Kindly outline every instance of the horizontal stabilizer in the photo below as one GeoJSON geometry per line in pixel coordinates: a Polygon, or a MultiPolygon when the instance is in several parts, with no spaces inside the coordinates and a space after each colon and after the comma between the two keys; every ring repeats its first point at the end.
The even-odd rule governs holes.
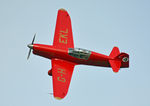
{"type": "Polygon", "coordinates": [[[114,58],[120,54],[119,48],[118,47],[114,47],[109,56],[112,58],[114,58]]]}
{"type": "Polygon", "coordinates": [[[121,64],[121,61],[113,60],[109,60],[109,62],[113,70],[113,72],[118,72],[120,68],[121,64]]]}
{"type": "Polygon", "coordinates": [[[109,56],[113,59],[111,60],[109,60],[109,62],[114,72],[118,72],[120,68],[121,64],[121,61],[118,61],[114,59],[114,58],[120,54],[119,48],[118,47],[114,47],[112,51],[109,56]]]}

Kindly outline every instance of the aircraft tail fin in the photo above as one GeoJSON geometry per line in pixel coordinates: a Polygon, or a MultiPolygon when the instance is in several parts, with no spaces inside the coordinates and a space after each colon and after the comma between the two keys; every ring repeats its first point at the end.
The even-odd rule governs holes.
{"type": "Polygon", "coordinates": [[[113,70],[113,72],[118,72],[120,68],[124,68],[129,67],[129,55],[126,53],[120,53],[119,48],[118,47],[114,47],[112,51],[109,56],[111,57],[109,58],[113,58],[109,60],[109,62],[113,70]]]}

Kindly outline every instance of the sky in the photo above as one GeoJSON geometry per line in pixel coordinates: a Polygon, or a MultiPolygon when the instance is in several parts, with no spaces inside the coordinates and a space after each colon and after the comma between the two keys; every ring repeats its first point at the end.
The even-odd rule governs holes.
{"type": "Polygon", "coordinates": [[[150,48],[149,44],[150,38],[150,13],[149,15],[150,7],[150,0],[0,0],[0,52],[0,106],[92,106],[150,106],[150,70],[149,66],[150,56],[150,48]],[[66,9],[70,15],[72,22],[72,27],[75,47],[83,48],[101,53],[107,55],[109,55],[114,46],[118,46],[121,52],[127,52],[130,56],[130,68],[122,69],[117,74],[113,72],[111,68],[107,68],[81,65],[75,67],[72,78],[68,94],[63,100],[59,101],[54,99],[52,95],[48,94],[53,92],[52,85],[52,78],[47,73],[50,68],[51,70],[51,61],[47,59],[31,54],[30,59],[27,61],[27,56],[29,49],[27,48],[27,44],[31,43],[34,34],[37,34],[35,41],[37,43],[47,44],[51,45],[53,42],[57,12],[61,8],[66,9]]]}

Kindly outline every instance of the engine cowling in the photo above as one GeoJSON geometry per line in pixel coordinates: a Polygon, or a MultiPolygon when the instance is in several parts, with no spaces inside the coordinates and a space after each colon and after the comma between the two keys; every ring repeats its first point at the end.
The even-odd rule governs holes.
{"type": "Polygon", "coordinates": [[[52,69],[48,71],[48,75],[51,76],[52,76],[52,69]]]}

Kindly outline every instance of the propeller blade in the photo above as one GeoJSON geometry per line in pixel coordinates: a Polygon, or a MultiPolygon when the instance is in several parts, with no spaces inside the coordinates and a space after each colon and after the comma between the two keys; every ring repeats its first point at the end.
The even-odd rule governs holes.
{"type": "Polygon", "coordinates": [[[32,43],[33,44],[35,39],[36,33],[35,34],[33,38],[32,43]]]}
{"type": "Polygon", "coordinates": [[[31,49],[30,49],[28,54],[27,61],[29,58],[31,53],[31,49]]]}
{"type": "Polygon", "coordinates": [[[31,44],[26,45],[30,48],[28,53],[27,60],[29,59],[31,53],[31,49],[33,49],[33,44],[35,39],[36,33],[35,33],[31,44]]]}

